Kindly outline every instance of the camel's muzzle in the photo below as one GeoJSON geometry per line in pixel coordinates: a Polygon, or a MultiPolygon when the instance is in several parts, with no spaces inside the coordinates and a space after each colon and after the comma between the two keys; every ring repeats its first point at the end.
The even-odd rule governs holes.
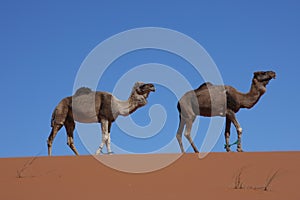
{"type": "Polygon", "coordinates": [[[152,83],[146,85],[148,85],[148,89],[151,93],[151,91],[154,92],[155,92],[156,89],[155,88],[154,84],[150,84],[152,83]]]}
{"type": "Polygon", "coordinates": [[[150,91],[155,92],[155,90],[156,90],[154,86],[150,88],[150,91]]]}
{"type": "Polygon", "coordinates": [[[274,79],[276,79],[276,73],[274,71],[272,75],[271,73],[271,77],[274,79]]]}

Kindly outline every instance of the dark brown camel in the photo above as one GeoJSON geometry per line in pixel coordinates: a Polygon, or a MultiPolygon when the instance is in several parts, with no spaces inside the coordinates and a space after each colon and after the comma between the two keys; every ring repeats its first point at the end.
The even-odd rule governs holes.
{"type": "Polygon", "coordinates": [[[197,115],[209,117],[218,116],[226,117],[226,126],[225,130],[226,150],[228,153],[230,150],[229,140],[230,134],[230,127],[232,122],[237,130],[238,139],[237,142],[237,151],[242,153],[241,139],[242,129],[236,118],[235,114],[242,108],[252,108],[266,91],[266,86],[272,78],[276,78],[276,73],[272,71],[258,71],[260,72],[255,72],[252,81],[251,90],[247,93],[242,93],[230,86],[226,86],[214,85],[210,83],[205,83],[195,90],[190,91],[184,94],[182,98],[179,101],[177,107],[180,114],[180,119],[178,131],[176,136],[182,152],[184,152],[182,141],[182,133],[185,126],[185,136],[189,141],[195,152],[199,152],[190,135],[192,125],[197,115]]]}
{"type": "Polygon", "coordinates": [[[110,133],[111,125],[119,115],[127,116],[135,111],[139,108],[147,104],[147,99],[150,92],[155,90],[154,84],[146,84],[138,81],[134,86],[128,100],[124,101],[119,100],[110,93],[98,91],[94,92],[88,88],[79,88],[73,96],[62,99],[53,112],[52,116],[51,125],[52,129],[47,141],[48,147],[48,155],[51,156],[52,152],[52,143],[58,131],[64,126],[66,130],[68,138],[67,144],[77,156],[78,153],[74,145],[73,138],[73,132],[75,128],[75,121],[83,123],[101,123],[102,135],[102,141],[96,154],[100,154],[105,143],[108,153],[112,153],[110,145],[110,133]]]}

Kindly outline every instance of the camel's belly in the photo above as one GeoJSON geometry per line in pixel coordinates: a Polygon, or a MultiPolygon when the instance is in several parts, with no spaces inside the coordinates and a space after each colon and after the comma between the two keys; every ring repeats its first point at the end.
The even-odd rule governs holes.
{"type": "Polygon", "coordinates": [[[85,113],[83,114],[73,113],[74,120],[81,123],[97,123],[98,121],[98,117],[94,115],[88,115],[85,113]]]}
{"type": "Polygon", "coordinates": [[[213,110],[211,108],[205,109],[204,108],[200,109],[199,113],[196,114],[207,117],[219,116],[224,117],[226,115],[226,111],[224,107],[222,108],[217,108],[213,110]]]}

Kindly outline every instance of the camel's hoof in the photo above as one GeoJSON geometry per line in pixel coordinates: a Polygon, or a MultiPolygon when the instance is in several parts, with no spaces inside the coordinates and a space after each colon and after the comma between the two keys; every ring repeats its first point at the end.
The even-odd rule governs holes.
{"type": "Polygon", "coordinates": [[[230,145],[226,145],[225,143],[224,148],[227,152],[231,152],[230,145]]]}
{"type": "Polygon", "coordinates": [[[241,149],[237,149],[237,152],[245,152],[241,149]]]}
{"type": "Polygon", "coordinates": [[[99,154],[108,155],[113,155],[114,153],[115,152],[110,152],[104,153],[102,150],[98,152],[97,150],[96,155],[101,155],[99,154]]]}
{"type": "Polygon", "coordinates": [[[98,149],[95,154],[96,155],[98,155],[103,154],[102,150],[100,149],[98,149]]]}

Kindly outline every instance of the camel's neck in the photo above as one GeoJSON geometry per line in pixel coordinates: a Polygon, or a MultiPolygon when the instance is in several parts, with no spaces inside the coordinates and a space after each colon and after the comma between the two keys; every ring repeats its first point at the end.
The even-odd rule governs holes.
{"type": "Polygon", "coordinates": [[[123,116],[127,116],[134,112],[137,108],[138,110],[138,105],[135,103],[129,98],[127,101],[124,101],[118,100],[118,114],[123,116]]]}
{"type": "Polygon", "coordinates": [[[240,105],[241,108],[247,108],[249,109],[253,107],[258,101],[263,94],[264,94],[265,90],[264,91],[260,85],[260,87],[256,84],[258,84],[256,80],[253,80],[252,83],[250,90],[248,93],[239,93],[240,105]]]}

